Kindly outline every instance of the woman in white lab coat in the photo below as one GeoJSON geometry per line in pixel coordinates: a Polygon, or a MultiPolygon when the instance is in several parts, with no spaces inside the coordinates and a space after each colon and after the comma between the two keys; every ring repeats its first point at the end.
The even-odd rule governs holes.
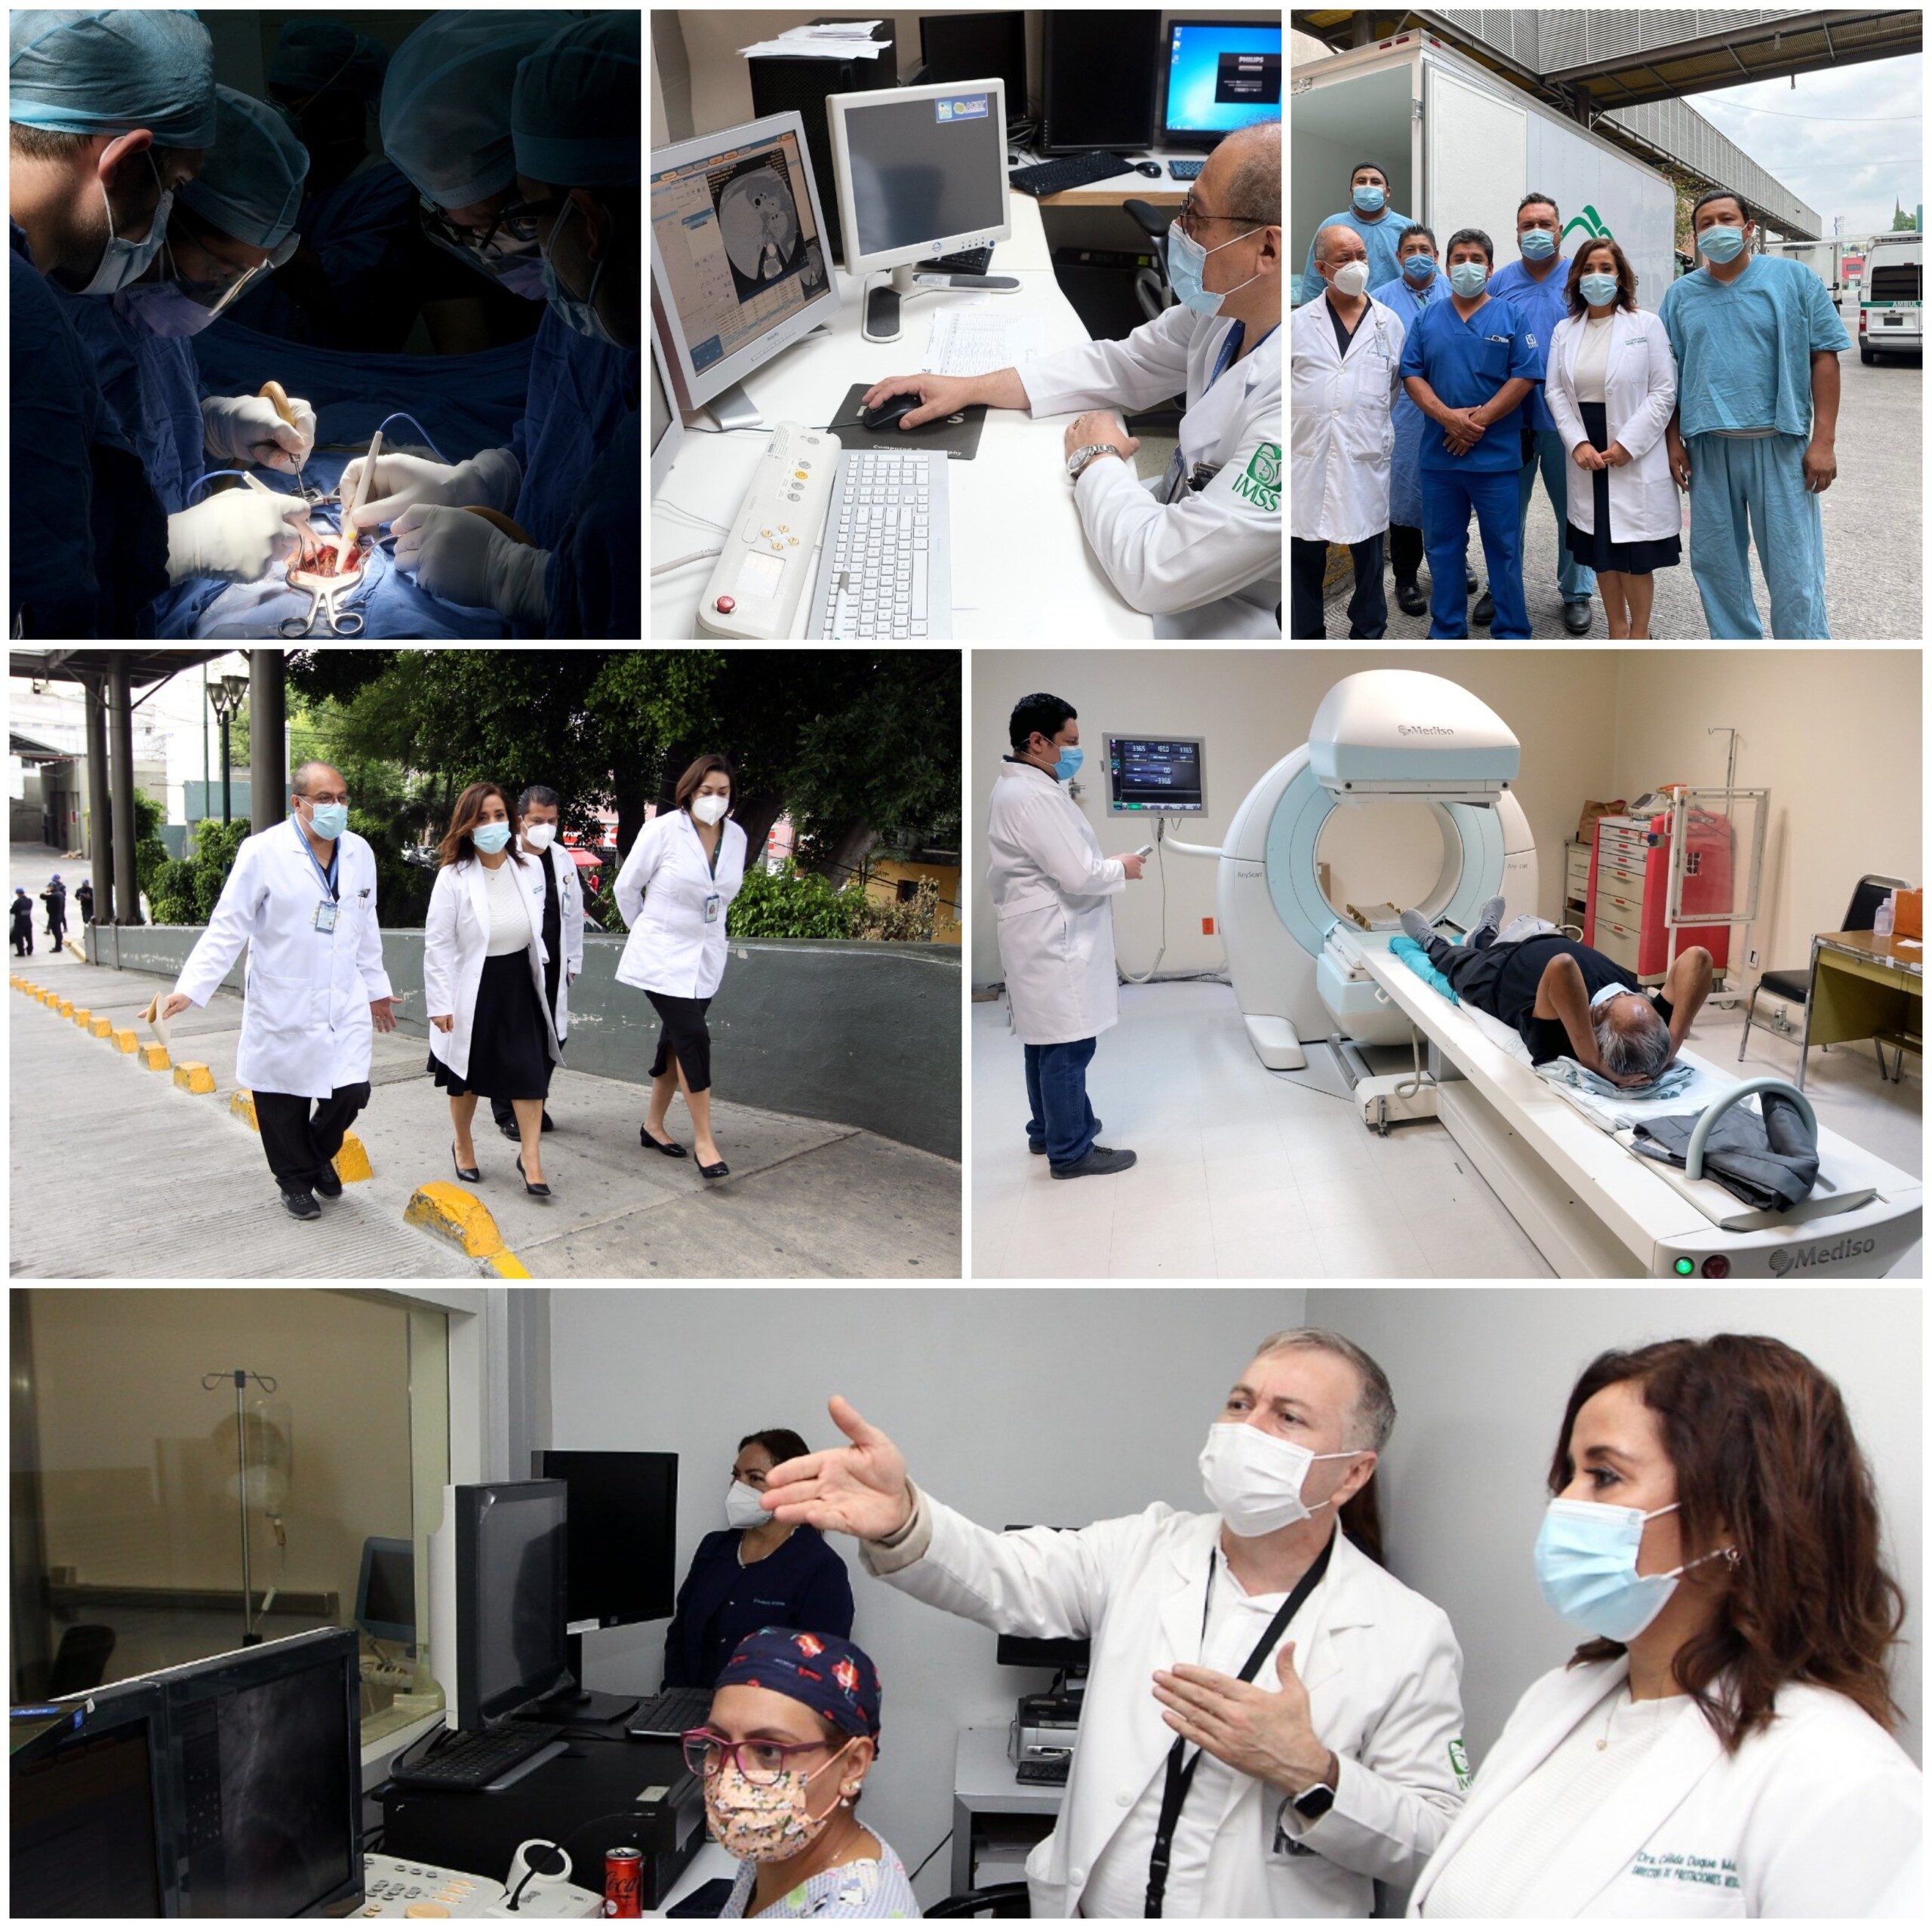
{"type": "Polygon", "coordinates": [[[645,991],[662,1026],[651,1071],[651,1095],[640,1142],[668,1156],[685,1158],[686,1148],[670,1139],[665,1127],[672,1096],[681,1090],[691,1118],[698,1170],[708,1179],[729,1175],[712,1132],[709,1108],[711,1044],[705,1013],[721,981],[727,956],[726,914],[743,881],[747,841],[740,826],[728,819],[734,788],[730,764],[723,756],[711,753],[697,758],[678,780],[672,810],[661,812],[640,832],[625,860],[615,885],[615,899],[630,932],[616,973],[617,981],[645,991]]]}
{"type": "Polygon", "coordinates": [[[1681,500],[1669,472],[1664,432],[1676,404],[1677,382],[1674,354],[1660,318],[1636,306],[1635,272],[1617,242],[1605,239],[1580,249],[1567,275],[1570,314],[1555,330],[1547,355],[1545,396],[1579,478],[1568,492],[1565,543],[1571,555],[1597,572],[1611,637],[1648,640],[1655,570],[1681,561],[1681,500]]]}
{"type": "Polygon", "coordinates": [[[517,1167],[528,1195],[546,1201],[552,1195],[543,1171],[541,1118],[551,1067],[561,1054],[546,996],[540,900],[529,888],[523,872],[534,861],[512,847],[513,813],[506,791],[485,780],[470,784],[458,798],[438,852],[441,861],[425,924],[424,999],[431,1022],[429,1070],[448,1095],[454,1135],[452,1155],[458,1179],[472,1183],[481,1180],[471,1130],[478,1096],[510,1099],[520,1132],[517,1167]]]}
{"type": "Polygon", "coordinates": [[[1885,1564],[1872,1480],[1836,1386],[1804,1357],[1774,1339],[1721,1334],[1599,1356],[1571,1394],[1549,1481],[1552,1498],[1535,1551],[1538,1582],[1550,1607],[1592,1638],[1524,1694],[1478,1773],[1466,1805],[1417,1884],[1410,1913],[1433,1917],[1870,1916],[1896,1906],[1897,1881],[1921,1839],[1921,1775],[1896,1741],[1890,1665],[1905,1599],[1885,1564]]]}

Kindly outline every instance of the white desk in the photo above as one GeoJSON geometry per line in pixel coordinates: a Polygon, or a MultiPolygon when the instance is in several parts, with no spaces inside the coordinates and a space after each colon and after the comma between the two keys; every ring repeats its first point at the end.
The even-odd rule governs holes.
{"type": "MultiPolygon", "coordinates": [[[[1048,635],[1081,640],[1151,638],[1152,618],[1130,608],[1099,568],[1085,540],[1064,469],[1063,435],[1069,416],[1034,420],[1020,411],[989,411],[974,458],[948,466],[953,639],[1017,642],[1048,635]]],[[[745,387],[769,426],[789,419],[812,428],[828,423],[851,384],[918,371],[923,362],[928,321],[945,307],[982,300],[1001,315],[1041,316],[1050,351],[1089,339],[1052,274],[1038,204],[1017,194],[1011,198],[1012,239],[996,244],[989,272],[1016,275],[1022,286],[1011,294],[939,293],[902,303],[900,340],[881,346],[863,341],[858,281],[841,269],[836,276],[843,305],[834,324],[792,346],[749,380],[745,387]]],[[[666,503],[723,525],[731,523],[768,439],[759,433],[706,434],[693,428],[652,507],[651,554],[665,560],[715,546],[718,534],[664,509],[666,503]]],[[[695,637],[697,604],[715,561],[707,558],[652,580],[649,639],[666,641],[695,637]]],[[[792,632],[803,638],[811,612],[808,588],[792,632]]]]}
{"type": "Polygon", "coordinates": [[[1059,1813],[1064,1798],[1065,1785],[1020,1782],[1008,1753],[1009,1730],[1003,1726],[961,1728],[957,1735],[950,1866],[950,1893],[958,1896],[974,1886],[974,1820],[978,1816],[997,1815],[1038,1817],[1050,1825],[1038,1830],[1042,1837],[1059,1813]]]}

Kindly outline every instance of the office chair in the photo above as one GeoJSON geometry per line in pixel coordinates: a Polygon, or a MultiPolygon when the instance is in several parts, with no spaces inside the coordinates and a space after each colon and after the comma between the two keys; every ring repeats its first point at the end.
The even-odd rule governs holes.
{"type": "Polygon", "coordinates": [[[104,1625],[80,1624],[70,1626],[63,1631],[50,1672],[48,1697],[51,1699],[82,1692],[100,1685],[117,1640],[114,1629],[104,1625]]]}
{"type": "MultiPolygon", "coordinates": [[[[1763,972],[1751,993],[1738,1058],[1743,1059],[1758,995],[1765,989],[1802,1009],[1808,1004],[1810,977],[1808,965],[1804,969],[1763,972]]],[[[1868,874],[1860,879],[1840,929],[1847,931],[1868,931],[1874,929],[1876,914],[1888,892],[1894,889],[1912,888],[1906,881],[1868,874]]],[[[1882,1046],[1876,1047],[1881,1076],[1886,1075],[1882,1046]]],[[[1899,1051],[1899,1076],[1902,1078],[1903,1051],[1899,1051]]],[[[1829,1045],[1821,1044],[1818,1048],[1829,1051],[1829,1045]]]]}
{"type": "Polygon", "coordinates": [[[924,1911],[924,1918],[1030,1918],[1030,1905],[1028,1885],[1023,1882],[999,1883],[946,1898],[924,1911]]]}
{"type": "MultiPolygon", "coordinates": [[[[1172,304],[1174,299],[1165,267],[1166,236],[1173,217],[1169,210],[1157,208],[1143,199],[1131,198],[1122,203],[1123,211],[1147,235],[1153,264],[1136,271],[1134,282],[1135,298],[1148,320],[1155,319],[1172,304]]],[[[1127,417],[1126,425],[1131,434],[1175,436],[1183,412],[1183,397],[1127,417]]]]}

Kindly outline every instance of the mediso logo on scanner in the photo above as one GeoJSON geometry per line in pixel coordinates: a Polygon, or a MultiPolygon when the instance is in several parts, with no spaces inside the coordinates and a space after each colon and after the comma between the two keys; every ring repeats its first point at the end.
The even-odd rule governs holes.
{"type": "Polygon", "coordinates": [[[1775,1250],[1768,1255],[1770,1269],[1775,1275],[1783,1277],[1795,1269],[1817,1268],[1838,1263],[1872,1252],[1875,1248],[1875,1239],[1847,1237],[1828,1246],[1814,1246],[1790,1250],[1775,1250]]]}
{"type": "Polygon", "coordinates": [[[1454,729],[1447,726],[1401,724],[1398,726],[1398,733],[1404,735],[1417,734],[1447,735],[1456,733],[1454,729]]]}

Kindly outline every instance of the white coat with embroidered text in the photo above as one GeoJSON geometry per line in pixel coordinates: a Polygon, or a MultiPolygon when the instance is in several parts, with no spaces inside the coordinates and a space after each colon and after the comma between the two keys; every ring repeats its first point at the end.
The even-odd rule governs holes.
{"type": "Polygon", "coordinates": [[[715,995],[721,980],[726,959],[726,912],[743,883],[747,841],[742,827],[728,818],[722,826],[715,876],[690,814],[679,808],[662,813],[641,830],[620,872],[614,895],[630,932],[616,973],[617,981],[639,989],[685,998],[715,995]],[[706,922],[705,903],[714,893],[718,899],[716,918],[706,922]]]}
{"type": "MultiPolygon", "coordinates": [[[[429,1016],[452,1016],[456,1022],[448,1032],[431,1024],[430,1053],[460,1078],[467,1076],[476,1004],[491,934],[487,872],[473,856],[442,868],[438,872],[426,921],[423,970],[426,1012],[429,1016]]],[[[517,897],[528,922],[530,936],[526,954],[539,1004],[546,1004],[544,969],[549,957],[541,935],[542,897],[540,890],[534,896],[521,873],[517,897]]],[[[553,1062],[559,1055],[546,1005],[547,1041],[553,1062]]],[[[538,859],[525,853],[524,871],[538,869],[538,859]]]]}
{"type": "MultiPolygon", "coordinates": [[[[1663,540],[1681,533],[1683,501],[1669,472],[1665,432],[1676,404],[1677,383],[1675,356],[1661,320],[1649,311],[1614,309],[1611,313],[1609,356],[1604,387],[1609,440],[1620,444],[1633,460],[1608,470],[1607,483],[1611,541],[1623,543],[1663,540]]],[[[1543,392],[1565,450],[1567,519],[1582,533],[1594,532],[1594,473],[1576,466],[1573,451],[1588,439],[1574,384],[1574,364],[1586,324],[1581,318],[1568,317],[1558,324],[1549,349],[1543,392]]]]}

